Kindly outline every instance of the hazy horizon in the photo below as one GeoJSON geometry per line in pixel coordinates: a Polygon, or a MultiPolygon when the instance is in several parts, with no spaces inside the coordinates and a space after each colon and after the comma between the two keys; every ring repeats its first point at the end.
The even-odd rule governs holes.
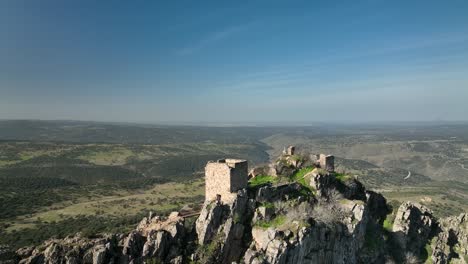
{"type": "Polygon", "coordinates": [[[185,121],[169,121],[149,122],[127,121],[86,120],[70,119],[4,119],[0,118],[0,122],[33,122],[68,123],[80,123],[89,124],[89,123],[117,125],[154,126],[170,126],[209,127],[305,127],[338,126],[336,127],[357,126],[400,126],[417,126],[450,125],[468,125],[468,120],[455,120],[449,121],[445,120],[423,121],[419,120],[403,121],[396,120],[390,121],[303,121],[299,122],[285,121],[260,121],[256,122],[252,121],[235,121],[231,122],[219,121],[185,121]]]}
{"type": "Polygon", "coordinates": [[[0,6],[0,119],[82,120],[86,121],[142,123],[146,124],[169,123],[231,124],[246,123],[296,123],[429,122],[463,122],[468,120],[468,21],[466,1],[359,1],[335,3],[324,1],[226,3],[217,1],[164,3],[153,1],[108,3],[89,1],[78,2],[46,0],[37,2],[4,1],[0,6]]]}

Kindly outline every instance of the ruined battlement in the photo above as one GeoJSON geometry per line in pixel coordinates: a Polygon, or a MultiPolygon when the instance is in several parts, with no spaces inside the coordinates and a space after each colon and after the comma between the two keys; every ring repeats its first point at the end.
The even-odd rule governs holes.
{"type": "Polygon", "coordinates": [[[248,183],[248,163],[246,160],[236,159],[223,159],[215,161],[209,161],[205,168],[205,200],[215,200],[219,199],[224,202],[229,202],[235,198],[236,192],[240,189],[247,187],[248,183]]]}
{"type": "Polygon", "coordinates": [[[295,154],[295,146],[288,146],[287,148],[285,147],[283,151],[283,155],[287,155],[291,156],[295,154]]]}
{"type": "Polygon", "coordinates": [[[318,156],[317,154],[317,162],[320,167],[321,168],[329,172],[334,172],[335,167],[334,164],[334,156],[332,155],[319,154],[318,156]]]}

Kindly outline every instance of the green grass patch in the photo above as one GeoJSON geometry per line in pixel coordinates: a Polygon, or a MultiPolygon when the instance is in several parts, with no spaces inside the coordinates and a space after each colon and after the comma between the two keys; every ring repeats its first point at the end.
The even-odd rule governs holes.
{"type": "Polygon", "coordinates": [[[259,207],[271,208],[275,208],[274,204],[270,202],[262,202],[264,203],[260,203],[259,207]]]}
{"type": "Polygon", "coordinates": [[[393,221],[391,221],[391,220],[387,218],[387,219],[384,220],[383,224],[383,228],[388,231],[391,232],[392,232],[393,225],[393,221]]]}
{"type": "Polygon", "coordinates": [[[352,176],[347,174],[341,173],[335,173],[335,178],[340,181],[343,182],[345,182],[353,178],[352,177],[352,176]]]}
{"type": "Polygon", "coordinates": [[[286,216],[282,215],[278,215],[278,216],[269,221],[261,220],[259,221],[254,225],[265,229],[268,228],[272,227],[276,228],[282,225],[286,222],[286,216]]]}
{"type": "Polygon", "coordinates": [[[431,255],[432,257],[432,250],[433,252],[431,245],[431,243],[427,243],[429,244],[426,244],[425,249],[427,256],[427,257],[424,263],[427,264],[431,264],[432,262],[431,255]]]}
{"type": "MultiPolygon", "coordinates": [[[[396,212],[395,210],[399,207],[393,207],[392,205],[392,212],[386,215],[386,217],[383,223],[383,229],[389,232],[392,232],[393,230],[393,226],[396,215],[395,216],[396,212]]],[[[392,202],[394,202],[393,200],[392,202]]]]}
{"type": "Polygon", "coordinates": [[[298,155],[293,155],[289,157],[291,158],[290,159],[294,160],[295,161],[303,161],[304,159],[302,156],[298,155]]]}
{"type": "Polygon", "coordinates": [[[114,147],[108,147],[107,149],[95,150],[96,151],[90,150],[86,151],[83,155],[78,156],[78,158],[89,162],[98,165],[124,165],[129,157],[134,156],[133,151],[125,147],[119,146],[114,147]]]}
{"type": "Polygon", "coordinates": [[[295,181],[303,185],[305,185],[309,186],[309,185],[306,181],[305,176],[309,173],[315,168],[313,167],[307,167],[300,169],[300,170],[293,174],[290,178],[291,181],[295,181]]]}
{"type": "Polygon", "coordinates": [[[433,262],[431,257],[433,252],[432,245],[436,243],[437,237],[433,237],[425,246],[420,255],[420,259],[426,264],[432,264],[433,262]]]}
{"type": "Polygon", "coordinates": [[[304,177],[309,173],[313,171],[314,167],[306,167],[301,169],[295,173],[290,177],[290,181],[293,182],[297,182],[303,186],[304,187],[305,187],[307,193],[303,193],[306,195],[310,194],[311,193],[315,193],[315,189],[311,187],[309,183],[310,179],[309,177],[304,177]]]}
{"type": "Polygon", "coordinates": [[[255,177],[254,176],[251,180],[250,178],[249,185],[250,187],[254,187],[265,184],[270,183],[275,183],[278,181],[278,177],[267,175],[259,175],[255,177]]]}

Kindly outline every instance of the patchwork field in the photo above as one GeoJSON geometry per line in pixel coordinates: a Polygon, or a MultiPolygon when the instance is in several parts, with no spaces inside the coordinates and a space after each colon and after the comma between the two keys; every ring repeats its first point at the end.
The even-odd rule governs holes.
{"type": "Polygon", "coordinates": [[[110,196],[84,198],[74,201],[67,201],[53,204],[43,208],[38,212],[18,217],[6,228],[6,232],[19,231],[24,228],[32,228],[36,227],[38,223],[43,223],[58,222],[70,218],[85,216],[116,217],[122,217],[135,215],[145,211],[164,212],[181,209],[183,207],[195,209],[199,207],[203,201],[204,197],[204,182],[201,178],[193,181],[189,181],[182,183],[169,183],[159,184],[149,189],[136,192],[122,191],[110,196]]]}
{"type": "Polygon", "coordinates": [[[150,210],[162,214],[185,207],[198,207],[204,198],[203,168],[207,161],[227,157],[248,157],[251,161],[264,162],[268,157],[259,145],[251,144],[217,144],[210,142],[153,145],[147,144],[78,143],[5,141],[0,143],[0,244],[6,243],[20,246],[38,242],[49,237],[68,235],[79,231],[91,234],[106,231],[110,225],[121,230],[133,227],[150,210]],[[10,241],[16,237],[22,237],[16,241],[10,241]]]}

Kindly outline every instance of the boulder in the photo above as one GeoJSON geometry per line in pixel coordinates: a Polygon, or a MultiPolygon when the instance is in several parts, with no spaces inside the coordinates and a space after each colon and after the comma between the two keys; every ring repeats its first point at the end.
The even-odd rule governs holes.
{"type": "Polygon", "coordinates": [[[256,209],[252,221],[253,224],[260,220],[270,221],[275,213],[275,211],[273,207],[269,207],[261,206],[256,209]]]}
{"type": "Polygon", "coordinates": [[[468,213],[463,213],[459,215],[446,218],[441,220],[439,225],[440,231],[432,245],[433,252],[431,256],[432,261],[436,264],[457,263],[467,263],[468,257],[468,213]]]}
{"type": "Polygon", "coordinates": [[[304,187],[300,184],[295,182],[293,183],[289,183],[276,186],[267,185],[262,187],[257,190],[256,197],[256,201],[261,202],[272,202],[282,200],[287,200],[291,197],[297,196],[298,192],[300,192],[304,187]]]}
{"type": "Polygon", "coordinates": [[[101,245],[94,247],[93,250],[92,254],[93,260],[93,264],[102,264],[107,263],[106,259],[107,249],[105,246],[101,245]]]}
{"type": "Polygon", "coordinates": [[[165,258],[170,247],[170,241],[171,237],[169,233],[165,231],[158,231],[154,233],[153,233],[149,236],[148,237],[143,247],[142,256],[145,258],[156,258],[163,259],[165,258]]]}
{"type": "Polygon", "coordinates": [[[122,253],[128,256],[132,259],[140,257],[144,244],[144,238],[140,233],[136,231],[132,231],[127,237],[124,242],[122,253]]]}
{"type": "Polygon", "coordinates": [[[208,243],[211,242],[217,232],[223,221],[223,219],[226,213],[226,206],[220,203],[215,202],[211,201],[205,201],[201,211],[200,215],[196,221],[195,227],[196,229],[196,233],[198,237],[198,242],[201,246],[208,243]]]}
{"type": "Polygon", "coordinates": [[[44,258],[47,264],[48,263],[61,263],[63,260],[63,250],[61,245],[53,242],[44,250],[44,258]]]}
{"type": "Polygon", "coordinates": [[[436,223],[431,211],[426,207],[416,203],[406,202],[401,204],[396,214],[393,226],[393,231],[400,247],[403,252],[409,252],[418,257],[421,248],[425,246],[430,238],[434,233],[436,227],[436,223]]]}
{"type": "Polygon", "coordinates": [[[269,166],[258,166],[260,167],[256,167],[251,170],[248,175],[249,179],[260,175],[272,175],[268,173],[270,168],[269,166]]]}

